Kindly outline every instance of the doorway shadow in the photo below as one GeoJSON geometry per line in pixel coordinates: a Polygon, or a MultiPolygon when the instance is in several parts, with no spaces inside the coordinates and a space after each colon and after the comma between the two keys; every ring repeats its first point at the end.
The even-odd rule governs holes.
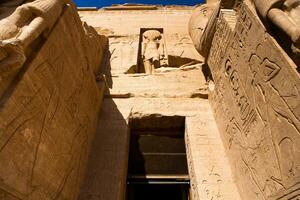
{"type": "Polygon", "coordinates": [[[127,121],[123,116],[112,98],[105,98],[102,104],[96,131],[94,138],[93,138],[85,172],[85,175],[78,200],[106,200],[125,199],[123,198],[119,198],[125,196],[126,187],[127,171],[129,152],[129,129],[127,121]]]}
{"type": "Polygon", "coordinates": [[[110,61],[112,53],[109,51],[109,43],[105,52],[103,61],[101,66],[100,73],[104,74],[106,78],[107,89],[102,102],[95,134],[92,140],[86,167],[85,173],[78,200],[107,200],[124,199],[126,190],[127,171],[129,152],[129,127],[127,121],[122,114],[120,109],[119,109],[115,99],[111,98],[109,94],[109,88],[112,88],[113,84],[110,61]]]}

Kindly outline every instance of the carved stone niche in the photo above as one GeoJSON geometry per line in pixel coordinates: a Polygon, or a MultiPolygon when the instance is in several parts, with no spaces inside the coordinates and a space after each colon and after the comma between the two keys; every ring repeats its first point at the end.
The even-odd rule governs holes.
{"type": "Polygon", "coordinates": [[[216,29],[207,61],[212,73],[215,84],[215,88],[211,93],[209,97],[223,141],[229,157],[236,182],[243,199],[248,200],[288,200],[297,200],[300,196],[300,120],[300,77],[295,63],[268,32],[253,7],[245,1],[239,10],[221,9],[216,24],[216,29]]]}
{"type": "Polygon", "coordinates": [[[145,69],[145,64],[147,65],[148,60],[152,66],[153,64],[154,66],[154,59],[158,59],[158,63],[157,65],[153,67],[155,68],[168,65],[168,56],[166,48],[166,43],[164,35],[164,31],[163,28],[142,28],[140,29],[139,42],[137,60],[137,61],[136,73],[147,73],[145,69]]]}

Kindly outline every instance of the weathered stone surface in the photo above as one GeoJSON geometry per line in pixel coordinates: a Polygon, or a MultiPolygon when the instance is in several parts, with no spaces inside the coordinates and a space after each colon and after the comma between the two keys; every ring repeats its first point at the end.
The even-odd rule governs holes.
{"type": "Polygon", "coordinates": [[[83,27],[74,7],[66,6],[63,10],[61,15],[49,33],[48,37],[42,40],[38,49],[27,60],[21,71],[18,75],[18,79],[6,90],[5,96],[1,99],[0,118],[0,200],[23,200],[77,199],[85,168],[90,145],[95,131],[98,113],[104,89],[104,83],[97,85],[95,80],[94,71],[100,64],[101,54],[100,47],[95,34],[89,30],[84,31],[83,27]],[[88,46],[90,42],[94,37],[95,46],[88,46]],[[100,58],[93,60],[96,55],[100,58]],[[89,51],[85,51],[89,47],[89,51]]]}
{"type": "Polygon", "coordinates": [[[297,66],[272,37],[268,33],[253,9],[245,2],[237,14],[233,11],[222,9],[208,60],[215,83],[215,89],[212,93],[210,100],[216,116],[218,125],[223,137],[225,147],[231,160],[231,165],[240,191],[243,199],[299,199],[300,163],[300,124],[299,120],[300,114],[300,98],[299,93],[300,83],[299,74],[296,70],[297,66]]]}
{"type": "Polygon", "coordinates": [[[123,94],[127,93],[131,97],[139,97],[168,98],[177,98],[188,97],[192,98],[208,96],[207,85],[205,81],[205,78],[201,72],[201,66],[197,65],[198,66],[194,68],[186,71],[178,69],[173,70],[168,72],[158,72],[152,76],[143,75],[135,76],[131,75],[116,76],[112,78],[113,85],[109,92],[108,96],[114,96],[123,94]]]}
{"type": "Polygon", "coordinates": [[[232,174],[229,163],[221,138],[217,129],[217,126],[212,113],[210,109],[206,112],[200,111],[198,116],[186,117],[185,130],[185,136],[187,151],[190,180],[191,180],[192,199],[212,199],[227,200],[231,199],[238,200],[241,198],[236,185],[232,178],[232,174]],[[205,115],[205,117],[201,117],[205,115]]]}
{"type": "Polygon", "coordinates": [[[100,10],[96,12],[83,11],[79,13],[82,20],[88,22],[89,25],[97,29],[97,28],[108,29],[114,32],[116,36],[132,35],[140,33],[140,28],[164,28],[165,33],[172,34],[188,34],[187,26],[190,16],[193,11],[193,7],[178,9],[176,7],[172,9],[164,8],[157,10],[152,10],[118,11],[110,11],[100,10]],[[128,24],[130,24],[130,28],[128,28],[128,24]]]}

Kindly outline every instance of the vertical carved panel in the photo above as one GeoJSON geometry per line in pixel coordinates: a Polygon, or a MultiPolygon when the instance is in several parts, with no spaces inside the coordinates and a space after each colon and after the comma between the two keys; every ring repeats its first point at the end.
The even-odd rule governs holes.
{"type": "Polygon", "coordinates": [[[69,7],[61,17],[41,49],[33,60],[28,64],[28,68],[9,98],[1,108],[0,119],[0,200],[11,200],[28,199],[32,200],[65,199],[71,200],[76,199],[82,180],[89,147],[94,133],[102,94],[96,84],[92,66],[86,58],[84,46],[85,34],[78,16],[73,8],[69,7]]]}
{"type": "Polygon", "coordinates": [[[233,167],[241,193],[245,199],[273,199],[274,195],[280,196],[275,199],[298,199],[290,195],[299,190],[299,186],[294,186],[300,181],[300,89],[300,79],[293,62],[266,31],[257,16],[249,9],[248,5],[244,4],[238,14],[235,27],[230,29],[231,22],[222,11],[217,30],[221,35],[213,41],[211,54],[208,61],[217,87],[210,99],[233,167]],[[221,51],[219,46],[224,43],[224,47],[221,51]]]}

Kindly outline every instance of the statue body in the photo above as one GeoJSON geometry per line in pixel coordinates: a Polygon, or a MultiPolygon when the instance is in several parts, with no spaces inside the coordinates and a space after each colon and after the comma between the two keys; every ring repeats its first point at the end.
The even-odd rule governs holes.
{"type": "Polygon", "coordinates": [[[163,49],[162,35],[159,31],[155,30],[148,30],[143,33],[143,45],[142,43],[143,48],[142,53],[145,71],[148,74],[153,74],[156,68],[160,67],[160,58],[163,54],[164,56],[163,49]]]}

